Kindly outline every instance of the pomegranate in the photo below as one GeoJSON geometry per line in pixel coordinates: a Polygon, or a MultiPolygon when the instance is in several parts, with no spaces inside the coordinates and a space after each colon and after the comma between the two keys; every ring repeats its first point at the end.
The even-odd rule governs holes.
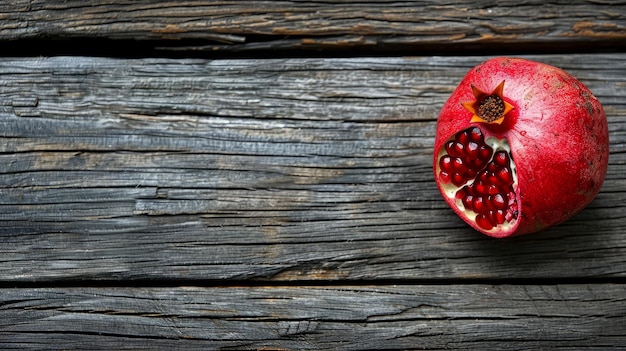
{"type": "Polygon", "coordinates": [[[607,171],[609,146],[607,120],[601,104],[581,82],[559,68],[525,59],[500,57],[491,59],[471,69],[443,106],[437,124],[434,154],[434,174],[439,190],[450,207],[473,228],[487,235],[500,238],[536,232],[559,223],[571,217],[590,203],[600,190],[607,171]]]}

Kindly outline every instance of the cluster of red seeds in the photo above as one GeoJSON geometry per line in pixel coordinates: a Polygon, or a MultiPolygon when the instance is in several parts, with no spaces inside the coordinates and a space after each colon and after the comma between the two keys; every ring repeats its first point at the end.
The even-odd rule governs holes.
{"type": "Polygon", "coordinates": [[[461,201],[465,209],[473,211],[477,214],[475,221],[482,229],[489,230],[496,226],[512,220],[517,217],[518,211],[513,186],[513,177],[510,164],[511,160],[507,152],[500,150],[493,153],[493,149],[484,142],[484,137],[479,128],[474,127],[457,133],[453,140],[448,141],[445,145],[446,154],[439,159],[440,172],[439,177],[443,183],[452,184],[460,188],[455,195],[456,199],[461,201]]]}
{"type": "Polygon", "coordinates": [[[443,184],[451,183],[459,187],[476,177],[479,171],[483,169],[491,158],[493,152],[492,148],[485,144],[483,135],[479,128],[470,128],[456,134],[454,140],[450,140],[445,144],[445,148],[447,155],[442,156],[439,161],[440,171],[439,177],[443,184]]]}

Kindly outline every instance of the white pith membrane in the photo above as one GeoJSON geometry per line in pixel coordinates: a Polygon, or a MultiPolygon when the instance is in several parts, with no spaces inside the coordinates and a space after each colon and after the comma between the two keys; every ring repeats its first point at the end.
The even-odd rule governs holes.
{"type": "MultiPolygon", "coordinates": [[[[484,139],[484,143],[492,149],[492,153],[485,165],[477,174],[484,170],[491,161],[492,163],[494,156],[499,151],[505,151],[509,157],[509,166],[513,180],[512,185],[513,192],[517,195],[517,173],[514,161],[512,157],[509,143],[505,138],[501,139],[491,136],[484,139]]],[[[456,193],[465,186],[471,186],[476,179],[470,179],[459,187],[450,182],[450,183],[439,182],[446,196],[454,201],[455,205],[466,218],[475,223],[478,214],[472,210],[466,209],[461,199],[456,199],[456,193]]],[[[519,216],[519,213],[509,220],[505,220],[503,224],[497,224],[491,229],[480,228],[486,232],[507,231],[513,228],[519,216]]],[[[441,171],[440,166],[440,161],[443,156],[447,155],[444,145],[451,140],[455,140],[458,133],[453,135],[443,143],[438,155],[436,167],[437,177],[439,177],[441,171]]],[[[520,204],[516,203],[519,211],[520,204]]]]}

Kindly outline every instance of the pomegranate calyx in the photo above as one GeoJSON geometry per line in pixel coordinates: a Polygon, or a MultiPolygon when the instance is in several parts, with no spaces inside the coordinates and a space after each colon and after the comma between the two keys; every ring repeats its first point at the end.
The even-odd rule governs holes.
{"type": "Polygon", "coordinates": [[[463,107],[473,114],[470,122],[475,122],[496,124],[500,124],[504,121],[505,116],[515,107],[503,99],[503,91],[505,82],[503,79],[491,93],[487,93],[472,84],[471,89],[476,100],[462,103],[463,107]]]}

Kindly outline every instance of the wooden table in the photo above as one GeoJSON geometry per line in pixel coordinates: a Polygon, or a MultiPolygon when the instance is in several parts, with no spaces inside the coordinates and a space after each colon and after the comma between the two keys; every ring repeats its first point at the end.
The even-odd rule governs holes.
{"type": "Polygon", "coordinates": [[[371,2],[246,2],[206,1],[16,0],[0,5],[0,349],[171,350],[238,350],[571,349],[626,350],[626,4],[620,1],[551,3],[543,1],[371,2]],[[604,105],[609,123],[611,156],[605,185],[594,202],[571,220],[539,234],[504,240],[490,239],[470,229],[442,202],[433,180],[431,165],[436,118],[444,101],[469,69],[489,57],[504,54],[531,58],[564,68],[586,84],[604,105]]]}

